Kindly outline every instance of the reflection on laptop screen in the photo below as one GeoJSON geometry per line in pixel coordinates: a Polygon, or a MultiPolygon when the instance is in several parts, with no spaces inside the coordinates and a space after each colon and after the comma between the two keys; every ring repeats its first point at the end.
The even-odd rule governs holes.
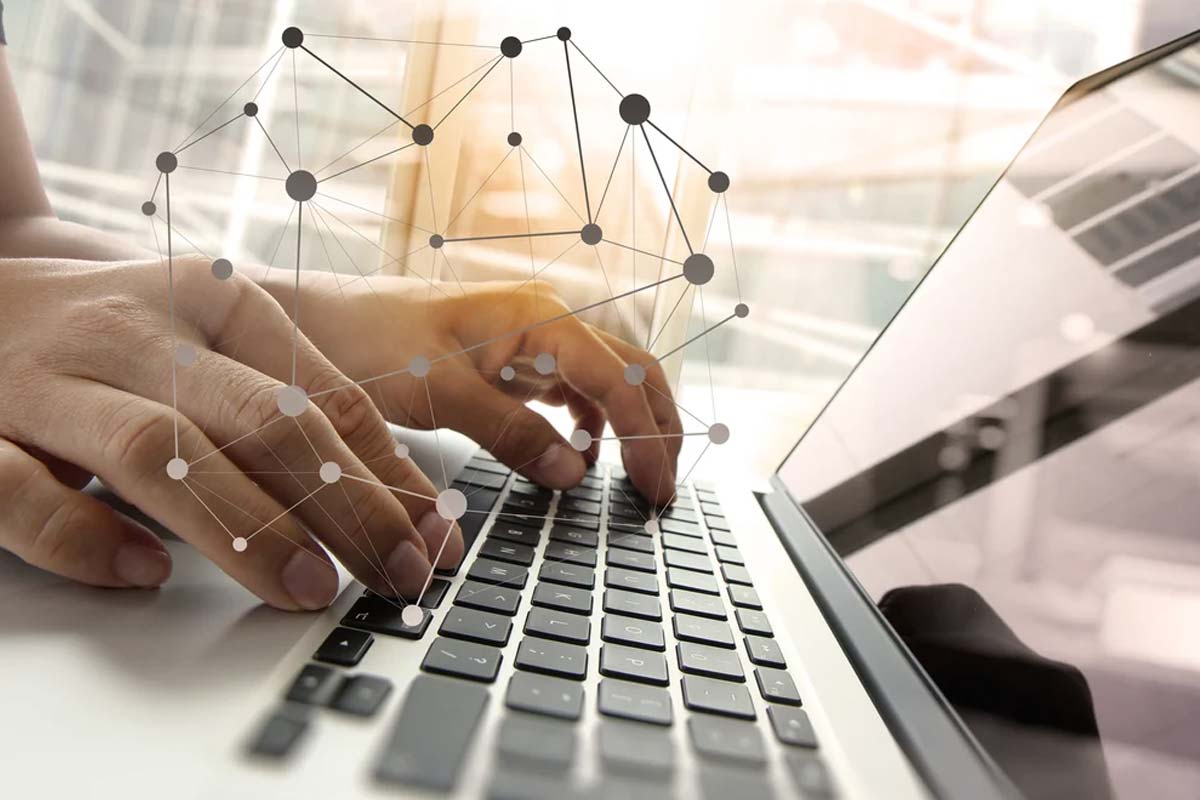
{"type": "Polygon", "coordinates": [[[1192,43],[1063,99],[781,469],[782,477],[992,757],[1030,797],[1200,798],[1200,45],[1192,43]]]}

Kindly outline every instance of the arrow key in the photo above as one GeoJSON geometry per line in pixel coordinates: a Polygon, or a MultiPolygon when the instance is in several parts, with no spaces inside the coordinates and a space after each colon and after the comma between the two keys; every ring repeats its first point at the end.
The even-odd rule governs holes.
{"type": "Polygon", "coordinates": [[[357,665],[373,643],[373,636],[369,633],[342,627],[338,627],[333,630],[314,654],[314,659],[319,661],[348,667],[357,665]]]}

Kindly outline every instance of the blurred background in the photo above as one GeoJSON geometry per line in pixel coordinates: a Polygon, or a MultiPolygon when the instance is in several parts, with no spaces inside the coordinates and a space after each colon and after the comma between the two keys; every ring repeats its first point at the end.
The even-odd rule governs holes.
{"type": "Polygon", "coordinates": [[[190,247],[242,267],[295,263],[282,161],[304,165],[322,180],[302,266],[336,273],[343,284],[386,272],[453,280],[543,277],[575,308],[673,275],[686,252],[646,145],[619,120],[615,87],[649,97],[654,122],[708,167],[730,174],[732,187],[718,196],[705,185],[706,173],[660,137],[650,139],[691,240],[717,263],[716,278],[700,290],[672,283],[597,308],[587,318],[662,355],[728,314],[741,298],[753,311],[667,359],[689,430],[720,420],[734,431],[715,468],[736,459],[753,479],[767,475],[915,285],[1061,92],[1075,79],[1200,26],[1200,14],[1188,0],[961,0],[688,2],[523,3],[381,0],[12,0],[5,6],[11,63],[51,199],[61,217],[131,235],[153,250],[155,230],[139,208],[155,188],[154,155],[236,116],[245,100],[258,103],[260,127],[243,119],[188,149],[173,185],[174,220],[190,247]],[[502,37],[550,38],[562,24],[573,30],[572,65],[591,201],[607,236],[646,251],[642,254],[607,244],[591,249],[569,236],[451,243],[438,252],[426,246],[431,231],[455,237],[579,229],[583,195],[561,41],[528,41],[519,57],[488,71],[502,37]],[[293,23],[306,30],[306,46],[416,122],[437,122],[478,78],[486,76],[428,147],[391,152],[409,141],[407,129],[303,52],[280,49],[280,32],[293,23]],[[506,141],[513,129],[523,134],[519,148],[506,141]]]}

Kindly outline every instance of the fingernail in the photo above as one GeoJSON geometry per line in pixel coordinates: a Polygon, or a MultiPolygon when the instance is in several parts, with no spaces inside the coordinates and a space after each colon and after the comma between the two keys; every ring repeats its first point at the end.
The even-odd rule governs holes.
{"type": "Polygon", "coordinates": [[[558,444],[551,444],[539,458],[536,463],[536,467],[539,480],[546,485],[556,488],[564,488],[576,485],[582,478],[586,467],[581,456],[576,451],[565,448],[558,444]]]}
{"type": "Polygon", "coordinates": [[[403,541],[393,549],[386,562],[385,567],[389,580],[399,589],[424,581],[430,569],[429,564],[412,542],[403,541]]]}
{"type": "Polygon", "coordinates": [[[306,610],[315,610],[327,607],[335,598],[337,587],[337,576],[333,567],[306,551],[297,550],[288,561],[280,575],[284,587],[297,605],[306,610]]]}
{"type": "Polygon", "coordinates": [[[117,551],[113,560],[113,572],[123,581],[134,586],[143,587],[153,587],[162,584],[171,572],[171,557],[164,551],[138,544],[123,544],[117,551]]]}

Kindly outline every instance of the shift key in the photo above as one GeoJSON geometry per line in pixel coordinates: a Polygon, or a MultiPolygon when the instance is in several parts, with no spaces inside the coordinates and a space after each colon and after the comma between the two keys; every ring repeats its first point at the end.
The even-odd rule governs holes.
{"type": "Polygon", "coordinates": [[[461,765],[489,697],[489,691],[481,686],[434,676],[420,675],[412,681],[376,770],[376,777],[382,781],[424,787],[439,791],[450,791],[453,787],[461,765]]]}

